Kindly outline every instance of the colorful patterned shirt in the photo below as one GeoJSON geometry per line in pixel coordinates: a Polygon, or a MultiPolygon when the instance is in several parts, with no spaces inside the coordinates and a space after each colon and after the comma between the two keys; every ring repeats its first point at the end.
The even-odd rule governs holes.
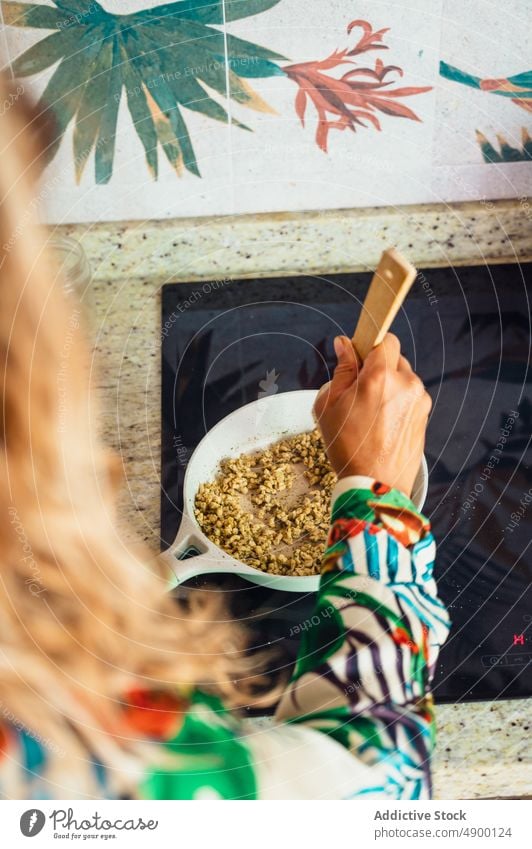
{"type": "MultiPolygon", "coordinates": [[[[426,799],[431,797],[430,761],[435,741],[435,725],[430,685],[440,647],[449,632],[449,616],[438,596],[433,574],[435,546],[429,523],[406,496],[368,477],[342,478],[333,491],[332,517],[314,614],[306,625],[295,670],[278,706],[274,720],[241,720],[213,697],[196,691],[189,699],[139,691],[127,695],[124,720],[152,741],[156,740],[175,756],[176,765],[148,769],[138,784],[138,797],[160,799],[426,799]]],[[[47,780],[46,748],[20,728],[0,726],[0,749],[5,748],[0,767],[0,791],[5,798],[14,798],[15,787],[24,789],[19,798],[54,798],[53,787],[47,780]]],[[[94,764],[102,799],[110,796],[104,767],[94,764]]]]}

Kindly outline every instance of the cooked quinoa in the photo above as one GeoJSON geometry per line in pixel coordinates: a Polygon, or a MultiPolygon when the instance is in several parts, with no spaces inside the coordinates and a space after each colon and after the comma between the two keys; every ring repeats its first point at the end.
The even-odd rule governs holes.
{"type": "Polygon", "coordinates": [[[219,472],[214,481],[200,485],[195,500],[195,516],[203,531],[213,542],[240,561],[270,573],[282,575],[312,575],[318,573],[329,524],[331,490],[336,480],[317,430],[281,440],[265,450],[222,460],[219,472]]]}

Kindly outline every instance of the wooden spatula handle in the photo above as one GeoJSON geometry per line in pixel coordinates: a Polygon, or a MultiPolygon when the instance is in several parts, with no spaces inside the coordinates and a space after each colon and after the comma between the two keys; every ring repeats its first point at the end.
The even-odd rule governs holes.
{"type": "Polygon", "coordinates": [[[416,269],[393,247],[383,252],[378,266],[372,279],[352,341],[356,351],[363,361],[372,349],[382,341],[411,287],[417,273],[416,269]]]}

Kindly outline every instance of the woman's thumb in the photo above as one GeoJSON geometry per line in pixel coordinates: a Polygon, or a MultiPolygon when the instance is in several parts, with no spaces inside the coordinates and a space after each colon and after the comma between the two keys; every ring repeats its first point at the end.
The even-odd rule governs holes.
{"type": "Polygon", "coordinates": [[[359,364],[357,355],[351,341],[345,336],[337,336],[334,340],[334,348],[338,361],[336,366],[331,384],[331,391],[336,394],[344,391],[352,385],[358,376],[359,364]]]}
{"type": "Polygon", "coordinates": [[[313,413],[316,422],[320,416],[327,404],[335,401],[343,392],[351,387],[358,376],[359,360],[351,341],[346,336],[339,336],[334,338],[334,348],[338,361],[333,374],[332,380],[323,385],[319,391],[314,404],[313,413]]]}

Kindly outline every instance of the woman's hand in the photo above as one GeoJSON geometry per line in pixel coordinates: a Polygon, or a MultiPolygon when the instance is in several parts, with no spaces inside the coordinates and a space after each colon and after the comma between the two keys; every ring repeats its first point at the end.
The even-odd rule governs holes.
{"type": "Polygon", "coordinates": [[[314,411],[330,461],[339,478],[351,475],[366,475],[399,489],[410,497],[423,453],[426,428],[432,402],[422,383],[400,351],[400,343],[396,336],[388,333],[383,342],[369,353],[364,363],[360,365],[351,342],[347,337],[337,337],[334,342],[338,362],[332,381],[322,387],[315,403],[314,411]]]}

